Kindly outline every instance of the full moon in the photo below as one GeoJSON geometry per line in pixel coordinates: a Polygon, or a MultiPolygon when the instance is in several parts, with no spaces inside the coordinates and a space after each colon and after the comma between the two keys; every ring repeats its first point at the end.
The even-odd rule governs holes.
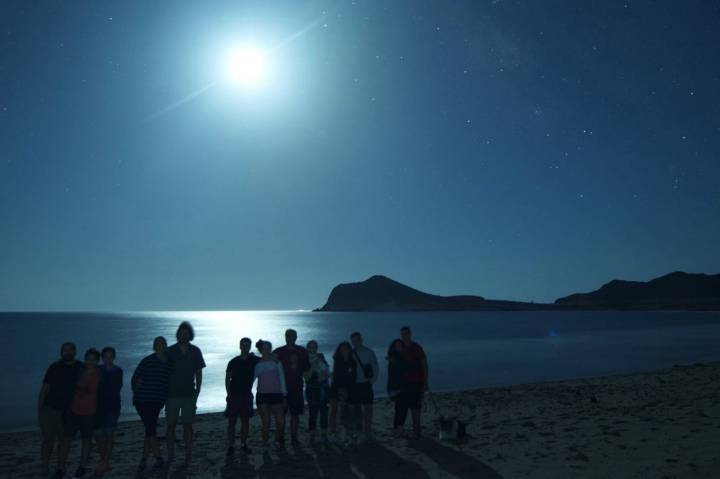
{"type": "Polygon", "coordinates": [[[225,80],[229,84],[246,88],[262,86],[267,78],[268,61],[266,52],[257,47],[246,46],[230,50],[226,55],[224,60],[225,80]]]}

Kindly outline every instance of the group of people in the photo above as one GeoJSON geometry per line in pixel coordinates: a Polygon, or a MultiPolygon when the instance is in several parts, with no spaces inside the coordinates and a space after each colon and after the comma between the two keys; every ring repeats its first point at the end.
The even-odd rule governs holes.
{"type": "MultiPolygon", "coordinates": [[[[249,337],[240,339],[240,354],[228,361],[225,378],[228,455],[235,453],[236,423],[240,421],[240,449],[245,453],[251,453],[247,443],[255,407],[260,417],[262,448],[281,448],[285,446],[286,416],[290,417],[290,443],[299,446],[299,424],[307,403],[309,441],[339,441],[354,443],[374,440],[372,430],[374,386],[380,374],[375,352],[364,345],[362,334],[355,332],[337,346],[330,362],[319,350],[318,341],[310,340],[305,347],[297,344],[297,332],[289,328],[285,333],[285,345],[273,350],[271,342],[260,339],[255,344],[258,354],[251,352],[252,341],[249,337]],[[270,443],[270,425],[275,422],[274,438],[270,443]]],[[[87,349],[83,362],[76,360],[76,345],[65,342],[61,348],[61,358],[48,368],[40,391],[38,413],[42,439],[41,461],[44,472],[48,476],[52,453],[57,444],[57,469],[53,477],[64,478],[71,442],[78,433],[82,442],[80,462],[74,477],[82,477],[88,472],[91,442],[94,435],[99,453],[99,461],[93,471],[99,476],[110,469],[110,459],[120,412],[120,394],[123,383],[123,370],[115,364],[115,348],[87,349]]],[[[177,423],[182,424],[185,461],[188,465],[192,460],[193,426],[197,401],[202,385],[202,370],[206,366],[201,350],[193,344],[194,330],[190,322],[182,322],[176,330],[176,343],[170,346],[162,335],[154,339],[152,353],[141,360],[132,376],[133,404],[145,428],[145,441],[139,471],[147,469],[150,456],[154,458],[154,469],[165,465],[157,435],[159,413],[165,408],[167,461],[174,459],[177,423]]],[[[412,436],[419,437],[421,432],[420,416],[422,396],[428,385],[428,363],[422,347],[413,341],[410,328],[406,326],[400,330],[401,337],[390,344],[386,357],[388,368],[387,392],[396,405],[392,429],[401,436],[409,411],[412,418],[412,436]]]]}

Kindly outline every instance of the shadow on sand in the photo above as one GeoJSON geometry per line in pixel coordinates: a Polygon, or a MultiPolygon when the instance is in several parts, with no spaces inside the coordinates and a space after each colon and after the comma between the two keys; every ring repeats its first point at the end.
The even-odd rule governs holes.
{"type": "MultiPolygon", "coordinates": [[[[395,479],[405,477],[411,477],[415,479],[429,479],[433,476],[416,462],[405,458],[378,443],[373,443],[354,448],[342,448],[332,445],[322,445],[311,448],[292,449],[250,456],[240,455],[226,457],[220,472],[220,478],[255,479],[292,479],[309,478],[356,479],[361,476],[370,479],[395,479]]],[[[437,463],[441,469],[462,479],[503,479],[498,473],[487,465],[461,452],[428,439],[409,442],[409,447],[437,463]]],[[[155,474],[144,476],[145,478],[182,479],[198,477],[199,471],[195,465],[190,471],[180,467],[165,475],[155,474]]]]}
{"type": "MultiPolygon", "coordinates": [[[[292,453],[280,451],[275,458],[268,454],[263,455],[263,463],[256,471],[259,479],[294,478],[308,478],[357,479],[356,471],[366,478],[379,479],[396,479],[400,477],[411,477],[419,479],[430,479],[429,475],[416,463],[404,459],[393,452],[377,444],[373,444],[354,449],[343,449],[332,446],[321,446],[306,450],[297,450],[292,453]]],[[[242,477],[235,469],[222,477],[242,477]]]]}
{"type": "Polygon", "coordinates": [[[424,438],[419,440],[410,442],[409,446],[436,462],[442,469],[462,479],[502,479],[501,475],[489,466],[470,456],[450,447],[441,444],[432,440],[424,438]]]}

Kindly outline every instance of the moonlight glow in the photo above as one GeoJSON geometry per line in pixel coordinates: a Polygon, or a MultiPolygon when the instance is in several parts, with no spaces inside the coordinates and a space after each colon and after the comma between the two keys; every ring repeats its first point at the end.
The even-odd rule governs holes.
{"type": "Polygon", "coordinates": [[[226,55],[224,59],[224,65],[225,81],[232,85],[247,88],[251,87],[255,88],[263,85],[267,79],[268,62],[267,55],[262,49],[255,47],[241,47],[230,50],[226,55]]]}

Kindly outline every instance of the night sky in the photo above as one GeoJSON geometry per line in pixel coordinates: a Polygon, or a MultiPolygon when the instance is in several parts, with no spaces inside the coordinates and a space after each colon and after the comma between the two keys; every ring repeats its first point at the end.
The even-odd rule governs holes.
{"type": "Polygon", "coordinates": [[[436,294],[478,294],[490,298],[543,301],[598,287],[612,278],[646,280],[676,270],[713,273],[720,271],[720,5],[713,1],[489,1],[192,2],[6,1],[0,2],[0,310],[297,309],[321,306],[333,285],[381,274],[436,294]],[[238,44],[258,46],[267,53],[267,71],[263,83],[246,89],[223,81],[222,52],[238,44]]]}

